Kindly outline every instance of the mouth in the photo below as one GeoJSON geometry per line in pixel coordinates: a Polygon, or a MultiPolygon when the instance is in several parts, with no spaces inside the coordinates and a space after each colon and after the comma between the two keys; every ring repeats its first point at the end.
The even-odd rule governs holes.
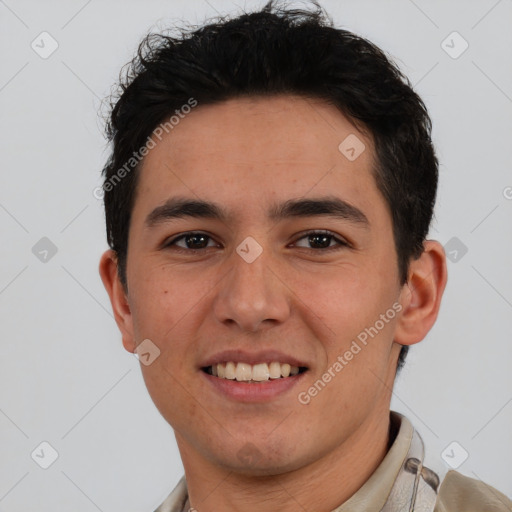
{"type": "Polygon", "coordinates": [[[227,361],[200,368],[204,373],[222,380],[228,380],[251,384],[262,383],[287,379],[306,372],[309,368],[302,366],[295,366],[288,363],[281,363],[277,361],[263,362],[255,364],[251,364],[243,362],[227,361]]]}

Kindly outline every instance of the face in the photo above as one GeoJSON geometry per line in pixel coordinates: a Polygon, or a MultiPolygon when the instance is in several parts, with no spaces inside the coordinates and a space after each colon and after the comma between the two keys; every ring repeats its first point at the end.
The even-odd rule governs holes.
{"type": "Polygon", "coordinates": [[[371,175],[374,159],[373,143],[336,109],[322,101],[289,96],[231,100],[211,106],[198,106],[150,151],[143,163],[130,225],[127,264],[127,313],[123,330],[123,343],[129,351],[146,339],[161,352],[151,364],[141,366],[147,388],[158,409],[174,429],[181,450],[227,469],[273,475],[306,465],[344,445],[352,434],[376,421],[376,415],[389,410],[389,396],[400,346],[393,342],[403,289],[400,285],[390,212],[371,175]],[[285,377],[289,365],[299,373],[285,377]],[[189,201],[211,205],[185,205],[189,201]]]}

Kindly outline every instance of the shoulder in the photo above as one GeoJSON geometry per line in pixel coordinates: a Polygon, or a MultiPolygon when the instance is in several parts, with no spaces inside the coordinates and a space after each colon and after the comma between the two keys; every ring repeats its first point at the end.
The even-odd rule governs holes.
{"type": "Polygon", "coordinates": [[[434,512],[512,512],[512,501],[499,491],[488,485],[478,480],[463,475],[455,471],[449,471],[441,484],[434,512]]]}

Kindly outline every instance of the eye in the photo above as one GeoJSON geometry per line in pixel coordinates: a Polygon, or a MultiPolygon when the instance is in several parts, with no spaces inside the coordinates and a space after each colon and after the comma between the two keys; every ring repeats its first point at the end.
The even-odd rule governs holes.
{"type": "Polygon", "coordinates": [[[182,234],[169,241],[164,243],[164,248],[175,246],[178,251],[189,252],[198,251],[208,248],[208,241],[212,241],[211,237],[205,233],[199,232],[188,232],[183,234],[182,234]],[[181,245],[177,243],[181,241],[181,245]]]}
{"type": "MultiPolygon", "coordinates": [[[[297,240],[306,240],[306,243],[311,246],[306,248],[316,250],[337,250],[344,246],[349,247],[348,243],[331,232],[326,230],[319,231],[309,231],[297,240]],[[336,245],[330,245],[334,241],[336,245]]],[[[299,247],[305,247],[303,246],[297,245],[297,241],[295,245],[299,247]]]]}
{"type": "MultiPolygon", "coordinates": [[[[324,230],[313,230],[302,235],[294,245],[294,246],[315,251],[321,250],[324,252],[333,250],[337,250],[343,247],[348,247],[349,243],[340,238],[330,231],[324,230]],[[296,243],[305,239],[309,247],[296,243]]],[[[209,248],[218,246],[209,235],[202,232],[186,232],[164,243],[163,248],[168,248],[172,247],[175,251],[189,253],[198,251],[202,251],[209,248]],[[213,246],[208,244],[213,242],[213,246]]]]}

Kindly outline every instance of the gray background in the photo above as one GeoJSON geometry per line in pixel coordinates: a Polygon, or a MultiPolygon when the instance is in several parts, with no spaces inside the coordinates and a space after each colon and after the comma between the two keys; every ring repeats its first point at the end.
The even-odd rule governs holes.
{"type": "MultiPolygon", "coordinates": [[[[0,0],[0,127],[1,153],[0,224],[1,228],[0,305],[1,344],[0,375],[0,510],[6,512],[72,510],[79,511],[151,511],[163,500],[183,472],[172,430],[155,409],[146,391],[137,359],[123,349],[97,269],[99,256],[106,247],[102,204],[93,196],[107,152],[98,110],[123,65],[130,59],[142,35],[184,18],[192,23],[245,6],[228,0],[146,1],[94,0],[50,1],[0,0]],[[46,30],[60,45],[48,59],[41,58],[30,46],[46,30]],[[49,448],[37,448],[45,440],[58,452],[58,459],[45,471],[30,457],[34,449],[39,463],[50,462],[49,448]],[[43,236],[52,241],[58,252],[40,253],[49,247],[43,236]]],[[[443,473],[448,466],[441,454],[455,440],[458,444],[447,450],[453,464],[469,454],[459,471],[492,484],[511,497],[512,423],[512,274],[510,270],[512,201],[511,145],[512,125],[512,0],[449,1],[326,1],[321,2],[338,24],[367,37],[393,56],[426,102],[434,122],[433,133],[441,164],[440,188],[432,237],[447,245],[455,260],[449,262],[449,281],[438,322],[423,343],[414,347],[395,389],[392,406],[411,418],[427,444],[427,464],[443,473]],[[469,48],[455,59],[464,44],[454,31],[467,41],[469,48]]],[[[248,10],[264,2],[246,2],[248,10]]]]}

